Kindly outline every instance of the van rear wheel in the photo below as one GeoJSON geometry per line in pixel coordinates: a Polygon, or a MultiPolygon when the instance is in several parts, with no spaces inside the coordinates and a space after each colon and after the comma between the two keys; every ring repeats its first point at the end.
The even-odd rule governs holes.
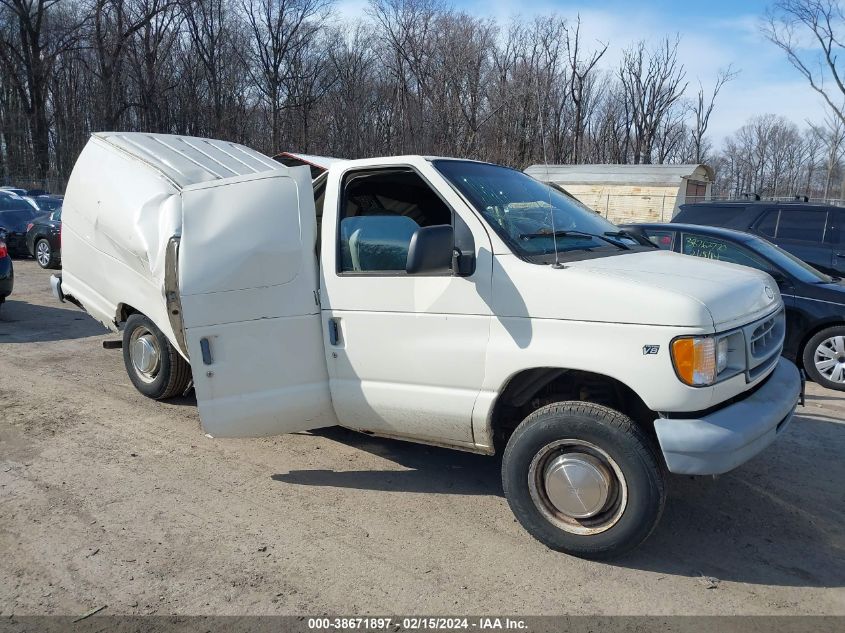
{"type": "Polygon", "coordinates": [[[150,398],[161,400],[182,394],[187,388],[191,377],[190,366],[149,318],[140,314],[131,314],[127,320],[123,332],[123,356],[126,369],[131,381],[138,391],[150,398]]]}
{"type": "Polygon", "coordinates": [[[666,499],[665,471],[652,441],[627,416],[603,406],[585,402],[559,402],[542,407],[527,417],[511,436],[504,453],[502,472],[504,492],[512,511],[526,530],[549,548],[584,558],[600,559],[617,556],[637,546],[647,538],[659,521],[666,499]]]}

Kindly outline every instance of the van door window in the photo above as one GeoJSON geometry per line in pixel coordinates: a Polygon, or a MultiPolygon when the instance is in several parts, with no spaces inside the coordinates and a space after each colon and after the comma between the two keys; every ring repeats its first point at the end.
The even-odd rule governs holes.
{"type": "Polygon", "coordinates": [[[392,168],[353,172],[344,177],[338,232],[339,258],[338,273],[404,274],[410,241],[415,231],[421,227],[452,224],[452,210],[415,171],[409,168],[392,168]]]}

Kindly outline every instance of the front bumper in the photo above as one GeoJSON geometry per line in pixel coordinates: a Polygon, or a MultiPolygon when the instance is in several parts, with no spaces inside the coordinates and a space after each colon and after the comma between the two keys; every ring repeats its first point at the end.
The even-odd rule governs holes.
{"type": "Polygon", "coordinates": [[[61,302],[65,302],[65,296],[62,290],[62,279],[61,275],[53,274],[55,275],[51,275],[50,282],[52,293],[55,298],[61,302]]]}
{"type": "Polygon", "coordinates": [[[786,427],[793,415],[803,389],[803,380],[795,364],[781,357],[769,378],[749,397],[697,418],[660,418],[654,421],[657,437],[668,468],[672,473],[696,475],[713,475],[727,472],[747,461],[765,449],[786,427]]]}

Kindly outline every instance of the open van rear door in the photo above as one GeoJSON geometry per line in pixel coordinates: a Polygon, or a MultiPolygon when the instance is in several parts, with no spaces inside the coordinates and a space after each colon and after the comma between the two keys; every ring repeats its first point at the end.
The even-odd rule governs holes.
{"type": "Polygon", "coordinates": [[[316,221],[312,186],[308,169],[300,166],[204,183],[182,189],[183,222],[179,258],[179,288],[186,341],[203,428],[213,436],[246,437],[293,432],[337,424],[330,397],[318,301],[318,274],[315,250],[316,221]]]}

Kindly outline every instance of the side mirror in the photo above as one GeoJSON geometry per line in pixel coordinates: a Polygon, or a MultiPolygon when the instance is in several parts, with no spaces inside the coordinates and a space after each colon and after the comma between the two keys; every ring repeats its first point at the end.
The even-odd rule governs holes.
{"type": "Polygon", "coordinates": [[[406,274],[443,273],[451,271],[454,249],[454,231],[452,225],[438,225],[418,228],[411,237],[406,263],[406,274]]]}

